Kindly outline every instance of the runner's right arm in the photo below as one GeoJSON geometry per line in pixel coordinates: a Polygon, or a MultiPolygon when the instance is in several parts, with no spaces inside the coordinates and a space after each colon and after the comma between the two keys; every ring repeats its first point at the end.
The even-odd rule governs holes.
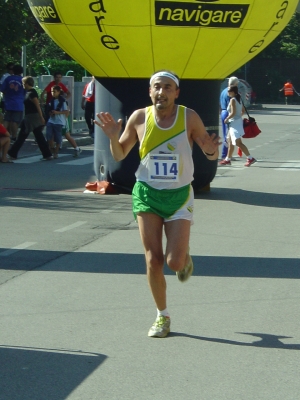
{"type": "Polygon", "coordinates": [[[123,160],[128,154],[138,140],[137,130],[140,123],[144,117],[144,110],[137,110],[132,114],[128,120],[124,131],[120,137],[120,133],[122,128],[122,120],[115,121],[110,113],[97,113],[97,117],[98,117],[100,121],[95,121],[96,124],[101,127],[103,131],[110,140],[110,147],[113,158],[117,161],[123,160]]]}

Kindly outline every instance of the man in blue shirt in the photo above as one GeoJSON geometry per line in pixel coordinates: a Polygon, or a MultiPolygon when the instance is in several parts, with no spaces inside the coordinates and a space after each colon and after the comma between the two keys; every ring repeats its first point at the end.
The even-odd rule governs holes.
{"type": "Polygon", "coordinates": [[[13,74],[7,77],[4,81],[1,86],[1,90],[5,97],[5,104],[4,125],[10,133],[12,142],[16,140],[18,128],[23,118],[24,104],[24,99],[26,91],[23,87],[22,83],[22,79],[23,67],[20,65],[14,65],[13,70],[13,74]]]}
{"type": "MultiPolygon", "coordinates": [[[[10,62],[6,65],[7,72],[3,74],[0,80],[0,90],[1,92],[1,88],[4,81],[7,77],[13,74],[13,69],[14,63],[10,62]]],[[[4,95],[2,95],[2,99],[0,105],[0,109],[1,107],[3,114],[5,111],[5,100],[4,95]]]]}
{"type": "MultiPolygon", "coordinates": [[[[219,105],[222,124],[223,137],[222,154],[222,160],[223,158],[224,160],[227,155],[228,147],[226,139],[227,137],[227,127],[224,121],[227,118],[228,114],[227,108],[230,101],[230,97],[228,95],[228,87],[227,87],[221,92],[220,96],[219,105]]],[[[230,77],[228,82],[228,86],[237,86],[239,82],[238,78],[233,76],[234,77],[230,77]]]]}

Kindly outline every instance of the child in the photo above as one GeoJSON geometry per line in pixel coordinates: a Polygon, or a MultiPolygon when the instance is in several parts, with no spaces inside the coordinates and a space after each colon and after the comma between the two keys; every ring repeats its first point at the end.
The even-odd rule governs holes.
{"type": "MultiPolygon", "coordinates": [[[[61,107],[62,102],[66,102],[67,109],[68,113],[66,115],[66,124],[62,129],[62,137],[64,136],[72,146],[74,149],[74,153],[73,157],[77,157],[81,152],[82,151],[78,146],[76,142],[72,136],[71,135],[69,118],[70,120],[70,110],[68,106],[68,102],[65,99],[63,95],[64,94],[62,90],[61,90],[59,98],[58,97],[59,102],[56,107],[58,111],[61,107]]],[[[50,146],[51,150],[52,149],[56,148],[55,147],[52,139],[51,141],[50,146]]],[[[51,103],[49,103],[49,112],[51,107],[51,103]]],[[[62,145],[59,147],[62,148],[62,145]]]]}
{"type": "Polygon", "coordinates": [[[58,152],[62,142],[62,130],[64,126],[65,128],[66,122],[66,118],[68,111],[65,99],[60,95],[61,90],[60,86],[56,85],[51,88],[52,98],[50,105],[50,111],[49,113],[50,117],[47,123],[46,128],[46,135],[50,148],[53,139],[55,143],[55,146],[53,156],[54,158],[58,158],[58,152]]]}

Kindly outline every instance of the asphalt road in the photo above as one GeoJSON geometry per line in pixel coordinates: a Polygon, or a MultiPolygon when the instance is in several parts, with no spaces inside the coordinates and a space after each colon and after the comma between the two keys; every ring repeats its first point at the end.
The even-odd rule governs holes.
{"type": "Polygon", "coordinates": [[[300,106],[268,106],[254,113],[262,132],[258,137],[244,141],[258,162],[249,168],[244,167],[245,159],[236,158],[232,166],[219,167],[210,192],[197,193],[190,245],[196,272],[186,284],[179,283],[173,273],[166,269],[168,289],[168,305],[172,321],[170,337],[163,339],[147,338],[147,332],[155,318],[156,310],[149,292],[145,275],[145,264],[137,226],[133,219],[130,195],[103,195],[83,193],[85,182],[94,180],[92,145],[82,146],[83,151],[78,159],[73,159],[71,149],[64,148],[59,159],[49,162],[40,162],[34,143],[27,144],[17,162],[11,165],[0,164],[1,238],[0,249],[0,400],[99,400],[197,399],[206,400],[290,400],[299,399],[300,388],[299,377],[300,324],[299,320],[300,274],[299,226],[300,140],[300,106]]]}

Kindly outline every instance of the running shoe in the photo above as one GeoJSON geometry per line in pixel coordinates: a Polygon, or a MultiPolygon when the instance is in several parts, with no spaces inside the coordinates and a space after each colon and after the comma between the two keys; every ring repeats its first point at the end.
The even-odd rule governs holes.
{"type": "Polygon", "coordinates": [[[178,280],[182,282],[186,282],[192,274],[193,272],[194,267],[193,266],[193,262],[191,257],[189,253],[188,254],[188,262],[187,264],[181,271],[177,271],[176,273],[178,280]]]}
{"type": "Polygon", "coordinates": [[[148,336],[151,337],[156,337],[163,338],[167,336],[170,331],[170,318],[168,317],[162,316],[158,316],[148,332],[148,336]]]}
{"type": "Polygon", "coordinates": [[[257,160],[254,158],[250,159],[247,159],[246,165],[245,163],[244,166],[248,167],[255,163],[256,163],[257,160]]]}
{"type": "Polygon", "coordinates": [[[41,161],[48,161],[53,160],[53,156],[48,156],[50,157],[42,158],[41,157],[41,161]]]}
{"type": "Polygon", "coordinates": [[[221,161],[220,160],[219,165],[231,165],[231,161],[229,160],[225,160],[225,159],[221,161]]]}
{"type": "Polygon", "coordinates": [[[75,148],[73,157],[78,157],[78,156],[82,151],[80,147],[77,151],[75,148]]]}

